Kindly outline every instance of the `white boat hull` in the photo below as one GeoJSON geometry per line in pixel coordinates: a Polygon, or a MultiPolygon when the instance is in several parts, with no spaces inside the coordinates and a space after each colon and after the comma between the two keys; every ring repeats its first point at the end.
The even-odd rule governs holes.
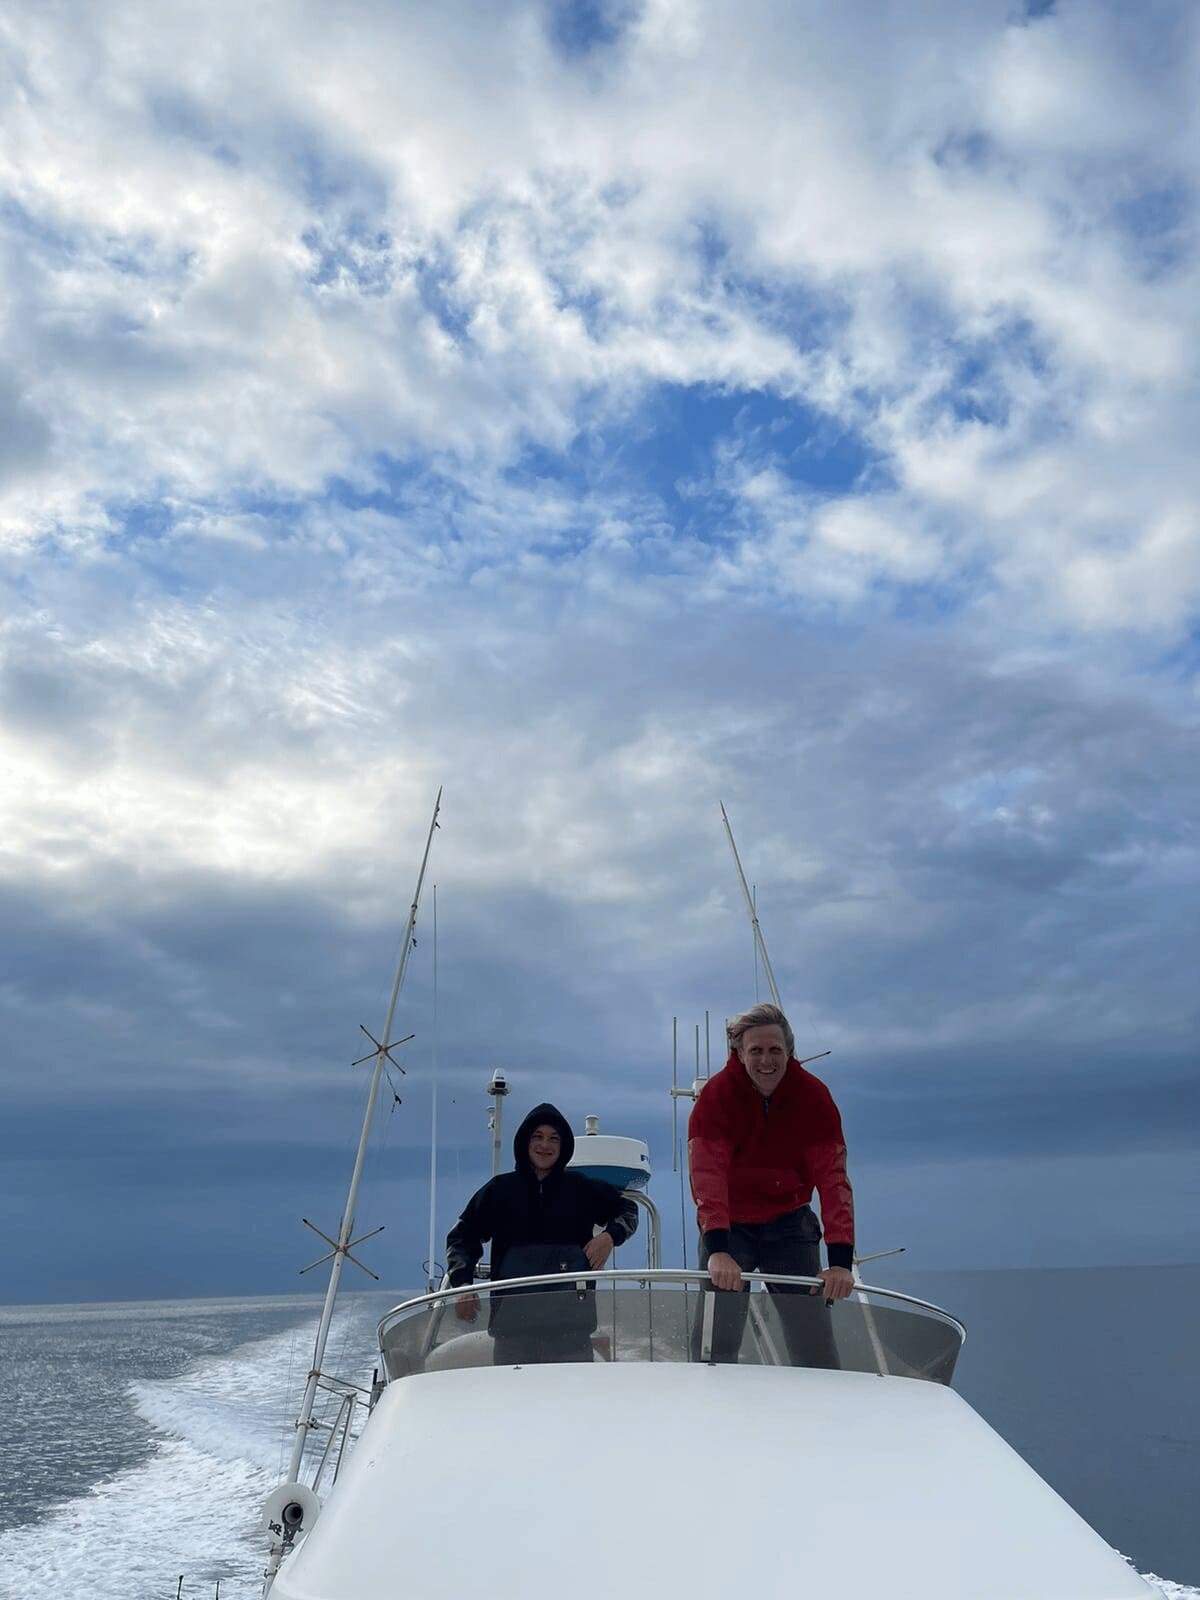
{"type": "Polygon", "coordinates": [[[273,1600],[455,1600],[473,1592],[514,1600],[544,1592],[572,1600],[727,1600],[735,1594],[766,1600],[1110,1600],[1146,1600],[1148,1585],[952,1390],[939,1384],[852,1372],[631,1362],[429,1372],[389,1384],[314,1527],[285,1562],[272,1590],[273,1600]]]}

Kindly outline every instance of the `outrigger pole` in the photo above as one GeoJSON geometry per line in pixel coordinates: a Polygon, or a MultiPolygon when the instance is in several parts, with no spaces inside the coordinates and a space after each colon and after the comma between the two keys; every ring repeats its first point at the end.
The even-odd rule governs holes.
{"type": "Polygon", "coordinates": [[[332,1265],[321,1318],[315,1342],[312,1365],[296,1425],[296,1436],[288,1472],[288,1481],[297,1482],[308,1434],[313,1425],[312,1412],[343,1265],[347,1258],[362,1266],[350,1253],[352,1247],[372,1234],[352,1238],[354,1215],[379,1086],[386,1062],[400,1066],[388,1053],[398,1041],[389,1041],[397,1000],[403,983],[409,955],[414,943],[413,935],[425,873],[434,832],[437,827],[442,791],[439,787],[411,906],[403,937],[398,965],[380,1042],[362,1030],[376,1047],[374,1051],[359,1060],[375,1060],[348,1196],[336,1242],[321,1234],[332,1246],[332,1265]]]}

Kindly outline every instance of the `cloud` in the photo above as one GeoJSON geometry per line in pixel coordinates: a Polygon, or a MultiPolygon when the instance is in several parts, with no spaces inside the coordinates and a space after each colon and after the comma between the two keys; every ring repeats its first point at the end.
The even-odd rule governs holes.
{"type": "MultiPolygon", "coordinates": [[[[1133,187],[1188,179],[1188,144],[1166,134],[1186,89],[1157,37],[1128,60],[1105,13],[1006,26],[1005,8],[883,17],[869,40],[835,9],[815,29],[782,28],[771,7],[713,8],[696,33],[668,6],[592,18],[605,63],[581,98],[578,51],[561,48],[559,14],[514,6],[404,23],[366,5],[347,8],[333,32],[305,6],[267,8],[261,27],[274,46],[269,80],[220,26],[182,51],[176,24],[107,30],[81,12],[71,48],[60,50],[51,19],[34,18],[18,52],[24,90],[13,98],[12,220],[42,271],[17,283],[24,371],[59,370],[52,424],[69,482],[53,522],[95,532],[96,495],[114,506],[168,490],[184,523],[226,522],[231,493],[310,494],[332,476],[378,485],[377,459],[434,450],[461,464],[512,462],[529,441],[560,451],[574,440],[587,396],[619,401],[665,382],[766,390],[816,406],[864,433],[912,498],[899,533],[857,550],[863,575],[893,578],[898,539],[917,540],[923,573],[964,551],[1004,590],[1085,625],[1178,628],[1195,603],[1195,574],[1178,549],[1195,543],[1185,440],[1194,399],[1194,354],[1177,338],[1195,283],[1191,256],[1147,279],[1138,269],[1139,230],[1120,209],[1133,187]],[[982,349],[990,416],[962,416],[962,361],[982,349]],[[1127,494],[1111,479],[1076,508],[1077,484],[1094,480],[1119,428],[1127,494]],[[496,63],[509,63],[523,94],[483,94],[496,63]],[[1171,475],[1148,471],[1165,423],[1171,475]],[[1152,96],[1134,69],[1147,52],[1159,76],[1152,96]],[[1062,579],[1044,572],[1047,540],[1061,553],[1062,579]],[[1098,104],[1122,107],[1094,137],[1098,104]],[[823,341],[810,343],[813,309],[823,317],[823,341]],[[1088,149],[1083,190],[1071,165],[1088,149]],[[101,62],[100,94],[81,93],[101,62]],[[1122,600],[1131,567],[1139,602],[1122,600]],[[918,113],[906,86],[922,74],[918,113]]],[[[8,503],[12,536],[51,526],[20,493],[8,503]]],[[[862,585],[825,572],[823,581],[852,604],[862,585]]],[[[891,523],[888,496],[861,515],[891,523]]]]}
{"type": "MultiPolygon", "coordinates": [[[[467,1099],[485,1061],[581,1103],[602,1083],[614,1110],[665,1134],[670,1017],[718,1019],[747,1000],[754,965],[715,803],[729,803],[783,988],[805,1039],[830,1045],[873,1151],[893,1116],[941,1162],[957,1142],[1019,1158],[997,1130],[1017,1090],[1042,1108],[1030,1152],[1092,1158],[1123,1148],[1122,1065],[1135,1055],[1147,1085],[1136,1133],[1148,1161],[1179,1121],[1173,1096],[1196,1019],[1189,941],[1195,888],[1196,264],[1195,14],[1168,4],[1134,30],[1116,5],[880,7],[869,31],[844,7],[484,4],[410,14],[355,0],[336,15],[298,0],[260,6],[253,30],[222,0],[205,18],[138,5],[12,12],[0,177],[0,884],[4,887],[9,1096],[47,1131],[63,1091],[142,1130],[164,1051],[194,1090],[195,1164],[307,1137],[277,1088],[290,1078],[325,1109],[360,1020],[376,1015],[433,792],[447,785],[434,865],[446,912],[444,1071],[467,1099]],[[1065,1134],[1092,1058],[1098,1083],[1077,1146],[1065,1134]],[[966,1100],[946,1090],[974,1062],[966,1100]]],[[[410,999],[424,1041],[431,1029],[427,924],[410,999]]],[[[446,1125],[463,1153],[479,1135],[465,1109],[446,1125]]]]}

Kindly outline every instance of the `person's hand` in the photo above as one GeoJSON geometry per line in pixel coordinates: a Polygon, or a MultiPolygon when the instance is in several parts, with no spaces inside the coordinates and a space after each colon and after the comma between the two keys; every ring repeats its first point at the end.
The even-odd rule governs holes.
{"type": "Polygon", "coordinates": [[[710,1256],[708,1262],[709,1277],[716,1288],[730,1290],[740,1290],[743,1285],[741,1270],[733,1256],[725,1252],[717,1252],[710,1256]]]}
{"type": "Polygon", "coordinates": [[[854,1290],[853,1274],[846,1267],[826,1267],[820,1275],[823,1287],[815,1286],[809,1290],[810,1294],[824,1293],[827,1304],[833,1301],[848,1298],[854,1290]]]}
{"type": "Polygon", "coordinates": [[[467,1322],[474,1322],[477,1317],[480,1303],[478,1294],[473,1292],[456,1299],[454,1308],[456,1317],[467,1322]]]}
{"type": "Polygon", "coordinates": [[[602,1269],[612,1253],[614,1246],[614,1240],[606,1230],[588,1240],[584,1247],[584,1254],[589,1265],[596,1270],[602,1269]]]}

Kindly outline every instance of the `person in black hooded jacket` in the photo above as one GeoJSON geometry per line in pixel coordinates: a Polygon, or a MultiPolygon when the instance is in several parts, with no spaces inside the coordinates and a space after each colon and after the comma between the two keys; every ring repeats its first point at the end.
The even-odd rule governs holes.
{"type": "MultiPolygon", "coordinates": [[[[447,1265],[451,1287],[471,1284],[486,1241],[491,1239],[491,1281],[586,1266],[602,1270],[613,1249],[634,1234],[638,1222],[635,1204],[613,1185],[567,1169],[576,1142],[564,1115],[549,1103],[535,1106],[519,1125],[513,1140],[515,1171],[495,1176],[471,1197],[447,1238],[447,1265]],[[550,1261],[551,1247],[563,1249],[563,1263],[550,1261]]],[[[537,1335],[504,1332],[504,1320],[517,1321],[502,1295],[490,1295],[489,1320],[496,1364],[591,1360],[590,1329],[541,1330],[537,1335]]],[[[456,1315],[473,1322],[478,1310],[478,1297],[471,1295],[456,1300],[456,1315]]],[[[536,1293],[538,1307],[547,1307],[549,1290],[536,1293]]],[[[594,1329],[594,1301],[589,1315],[594,1329]]]]}

